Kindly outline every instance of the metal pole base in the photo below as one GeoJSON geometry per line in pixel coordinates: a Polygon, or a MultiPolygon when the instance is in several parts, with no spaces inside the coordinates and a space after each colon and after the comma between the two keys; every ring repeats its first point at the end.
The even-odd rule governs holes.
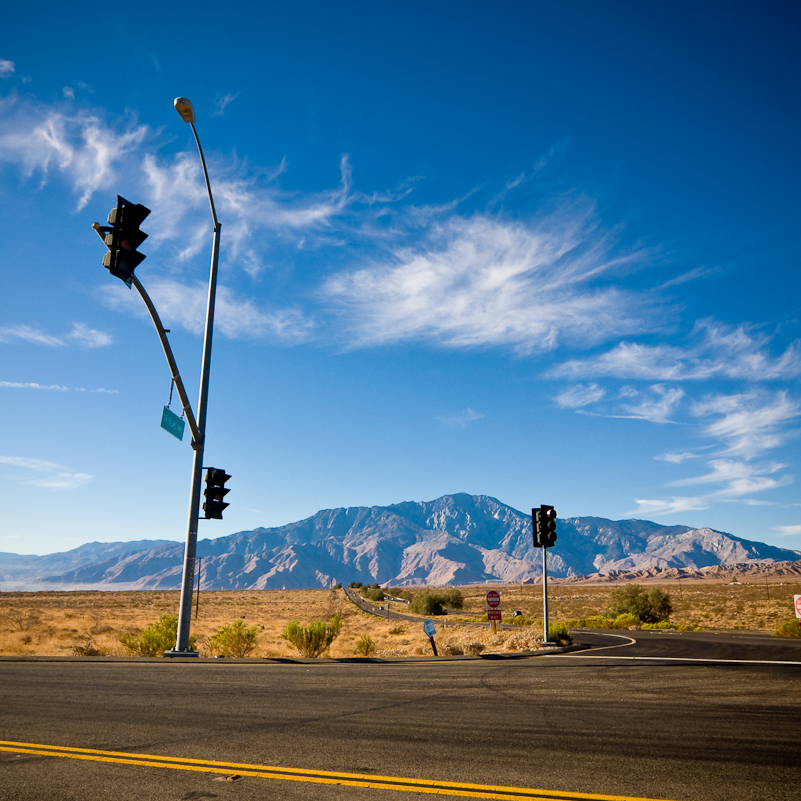
{"type": "Polygon", "coordinates": [[[185,657],[196,658],[200,655],[198,651],[188,650],[183,651],[172,649],[174,650],[166,651],[164,652],[163,656],[171,658],[174,657],[185,657]]]}

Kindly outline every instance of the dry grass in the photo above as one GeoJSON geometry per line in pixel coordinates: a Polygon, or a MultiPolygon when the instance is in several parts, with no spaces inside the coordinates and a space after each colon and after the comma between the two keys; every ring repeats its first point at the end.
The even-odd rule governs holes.
{"type": "MultiPolygon", "coordinates": [[[[165,613],[178,614],[178,592],[40,592],[36,593],[0,593],[0,654],[73,655],[88,646],[104,655],[127,655],[118,638],[124,632],[138,633],[165,613]]],[[[367,633],[376,644],[375,656],[411,656],[431,653],[430,644],[420,624],[382,619],[362,613],[346,600],[341,590],[311,590],[303,591],[277,591],[201,592],[199,618],[192,620],[192,632],[197,635],[200,655],[211,655],[209,639],[223,625],[242,617],[248,626],[259,625],[259,637],[255,657],[290,657],[298,655],[279,635],[284,626],[295,618],[305,625],[314,620],[327,620],[336,613],[342,616],[342,631],[330,650],[331,657],[356,657],[358,640],[367,633]]],[[[670,621],[679,626],[700,626],[710,629],[771,630],[793,615],[792,596],[801,593],[801,584],[756,583],[739,585],[686,581],[652,585],[669,592],[675,609],[670,621]]],[[[486,627],[444,625],[440,618],[436,640],[440,653],[460,653],[527,650],[541,640],[541,625],[493,633],[486,627]]],[[[549,585],[549,614],[551,621],[583,617],[606,612],[614,585],[553,585],[549,585]]],[[[517,609],[536,621],[542,617],[542,590],[538,585],[500,587],[505,620],[517,609]]],[[[465,619],[483,616],[485,587],[465,587],[465,610],[454,617],[465,619]]]]}

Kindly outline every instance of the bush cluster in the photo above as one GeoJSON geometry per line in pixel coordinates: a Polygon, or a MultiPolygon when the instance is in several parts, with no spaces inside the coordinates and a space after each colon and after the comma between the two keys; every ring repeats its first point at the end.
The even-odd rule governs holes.
{"type": "Polygon", "coordinates": [[[293,620],[284,628],[281,636],[297,649],[301,656],[309,658],[314,658],[318,657],[328,650],[333,641],[339,634],[341,630],[341,619],[339,615],[335,615],[328,624],[322,621],[312,621],[308,627],[301,626],[297,620],[293,620]]]}
{"type": "Polygon", "coordinates": [[[376,645],[368,633],[364,633],[357,642],[356,647],[357,653],[366,658],[376,651],[376,645]]]}
{"type": "Polygon", "coordinates": [[[774,636],[783,637],[801,637],[801,621],[796,618],[791,618],[783,623],[773,631],[774,636]]]}
{"type": "Polygon", "coordinates": [[[548,630],[548,642],[553,642],[559,645],[569,645],[572,643],[572,639],[569,633],[567,624],[561,622],[557,622],[553,623],[549,623],[548,630]]]}
{"type": "Polygon", "coordinates": [[[409,611],[416,614],[427,615],[444,615],[446,607],[458,610],[463,608],[464,600],[461,591],[455,588],[451,588],[440,592],[434,592],[428,591],[414,596],[409,605],[409,611]]]}
{"type": "Polygon", "coordinates": [[[257,626],[255,625],[250,628],[246,627],[244,620],[238,619],[231,624],[223,625],[209,641],[212,651],[219,655],[232,658],[246,658],[257,646],[257,626]]]}
{"type": "MultiPolygon", "coordinates": [[[[162,657],[164,652],[175,647],[177,638],[178,617],[170,614],[164,614],[154,623],[142,630],[139,636],[129,633],[120,635],[119,640],[131,655],[149,657],[162,657]]],[[[189,638],[189,648],[194,649],[197,638],[192,635],[189,638]]]]}
{"type": "Polygon", "coordinates": [[[611,612],[612,617],[627,613],[636,617],[639,622],[646,623],[657,623],[668,619],[672,611],[672,606],[669,595],[656,588],[647,591],[637,584],[630,584],[625,587],[614,590],[611,594],[612,607],[611,612]]]}

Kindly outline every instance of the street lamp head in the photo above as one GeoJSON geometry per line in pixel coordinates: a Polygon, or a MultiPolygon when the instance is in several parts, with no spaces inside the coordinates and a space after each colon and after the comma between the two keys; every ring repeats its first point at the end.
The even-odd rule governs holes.
{"type": "Polygon", "coordinates": [[[195,120],[194,110],[191,101],[184,97],[179,97],[174,99],[174,105],[176,110],[184,121],[188,123],[193,123],[195,120]]]}

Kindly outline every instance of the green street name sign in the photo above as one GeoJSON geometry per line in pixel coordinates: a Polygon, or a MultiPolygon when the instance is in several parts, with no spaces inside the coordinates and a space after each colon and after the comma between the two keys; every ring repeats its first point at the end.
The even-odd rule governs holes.
{"type": "Polygon", "coordinates": [[[182,441],[185,425],[185,421],[169,409],[169,407],[165,406],[162,413],[161,427],[178,439],[182,441]]]}

